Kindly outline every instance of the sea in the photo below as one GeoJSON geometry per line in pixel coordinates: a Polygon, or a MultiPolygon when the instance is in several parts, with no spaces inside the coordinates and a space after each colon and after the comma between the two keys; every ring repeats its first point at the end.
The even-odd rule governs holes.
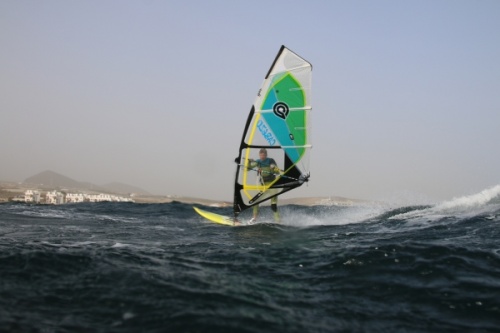
{"type": "MultiPolygon", "coordinates": [[[[88,203],[57,205],[32,205],[9,203],[0,205],[0,332],[256,332],[500,332],[500,184],[471,195],[431,204],[373,202],[347,206],[316,206],[284,205],[280,207],[282,224],[264,223],[249,226],[231,227],[210,223],[194,212],[192,205],[178,202],[157,204],[119,203],[88,203]]],[[[217,213],[231,215],[231,208],[198,206],[217,213]]],[[[269,208],[261,207],[263,222],[272,215],[269,208]]]]}

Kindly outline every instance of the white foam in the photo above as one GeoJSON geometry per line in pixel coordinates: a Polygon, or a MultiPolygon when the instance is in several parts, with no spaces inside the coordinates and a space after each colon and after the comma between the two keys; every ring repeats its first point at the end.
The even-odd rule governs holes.
{"type": "Polygon", "coordinates": [[[417,210],[391,217],[391,219],[405,219],[424,218],[427,220],[434,220],[449,216],[464,216],[462,217],[472,216],[498,210],[500,205],[500,185],[497,185],[484,190],[476,194],[454,198],[451,200],[443,202],[431,207],[419,210],[417,210]]]}
{"type": "Polygon", "coordinates": [[[500,185],[496,185],[496,186],[486,189],[476,194],[455,198],[449,201],[444,202],[435,206],[436,209],[447,211],[448,210],[454,210],[458,209],[460,210],[473,208],[482,207],[489,203],[495,199],[500,198],[500,185]]]}
{"type": "Polygon", "coordinates": [[[121,248],[130,246],[127,244],[125,244],[117,242],[118,243],[116,243],[110,247],[114,248],[121,248]]]}
{"type": "Polygon", "coordinates": [[[381,205],[373,204],[352,206],[339,209],[335,206],[336,210],[331,207],[326,206],[320,207],[321,211],[312,215],[308,214],[295,214],[291,216],[282,216],[285,221],[285,224],[291,226],[302,227],[326,225],[344,225],[348,224],[361,223],[379,215],[387,209],[381,205]]]}

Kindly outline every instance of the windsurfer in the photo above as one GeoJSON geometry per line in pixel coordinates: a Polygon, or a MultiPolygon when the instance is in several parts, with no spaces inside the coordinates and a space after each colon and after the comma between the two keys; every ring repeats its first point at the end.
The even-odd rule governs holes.
{"type": "MultiPolygon", "coordinates": [[[[260,183],[267,186],[276,180],[276,175],[280,175],[280,170],[277,165],[277,164],[273,158],[267,158],[267,149],[263,148],[259,152],[259,159],[257,160],[249,159],[249,167],[253,169],[257,168],[258,176],[259,174],[260,183]]],[[[270,199],[271,204],[271,208],[273,212],[274,219],[276,222],[280,222],[280,217],[277,206],[278,201],[278,197],[276,196],[270,199]]],[[[259,211],[259,205],[255,205],[253,208],[253,216],[250,222],[255,222],[257,219],[259,211]]]]}

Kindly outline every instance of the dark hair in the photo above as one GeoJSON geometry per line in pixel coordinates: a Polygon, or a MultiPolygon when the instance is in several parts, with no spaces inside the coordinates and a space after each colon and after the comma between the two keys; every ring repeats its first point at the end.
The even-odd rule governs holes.
{"type": "Polygon", "coordinates": [[[259,155],[261,153],[265,153],[267,156],[267,152],[266,148],[261,148],[259,151],[259,155]]]}

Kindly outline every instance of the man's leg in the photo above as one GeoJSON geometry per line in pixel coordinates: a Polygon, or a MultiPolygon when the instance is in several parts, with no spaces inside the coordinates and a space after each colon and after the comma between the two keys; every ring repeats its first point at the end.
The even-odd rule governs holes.
{"type": "Polygon", "coordinates": [[[255,220],[257,219],[259,211],[259,205],[255,205],[254,207],[253,205],[253,216],[252,220],[256,221],[255,220]]]}
{"type": "Polygon", "coordinates": [[[275,222],[280,222],[280,217],[277,206],[278,201],[278,197],[276,196],[271,199],[271,208],[273,212],[273,215],[275,222]]]}

